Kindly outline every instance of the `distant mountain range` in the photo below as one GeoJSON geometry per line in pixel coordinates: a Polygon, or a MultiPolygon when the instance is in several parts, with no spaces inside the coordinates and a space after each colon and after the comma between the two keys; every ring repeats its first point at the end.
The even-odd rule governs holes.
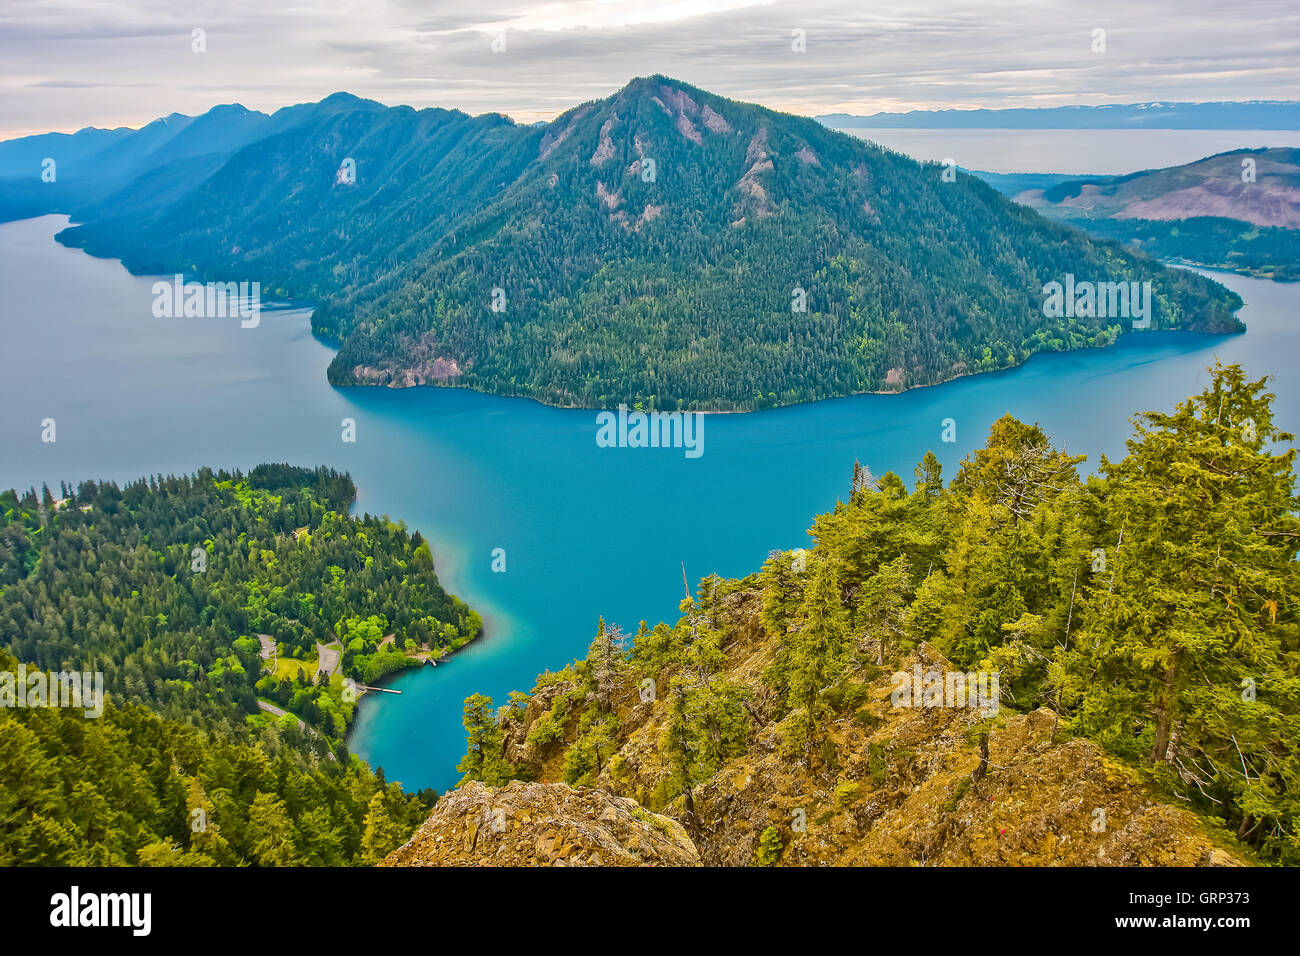
{"type": "Polygon", "coordinates": [[[1084,229],[1092,234],[1136,246],[1158,258],[1282,279],[1300,279],[1300,148],[1238,149],[1173,168],[1142,171],[1122,176],[1092,177],[978,174],[1007,195],[1049,217],[1084,229]]]}
{"type": "Polygon", "coordinates": [[[521,126],[502,116],[383,105],[342,93],[266,115],[227,105],[196,118],[171,116],[136,131],[90,130],[0,143],[0,219],[64,211],[76,221],[59,239],[97,255],[120,257],[133,272],[261,281],[264,293],[316,300],[314,326],[342,343],[328,374],[336,384],[457,384],[556,404],[604,407],[625,401],[655,408],[751,409],[874,390],[897,390],[1015,364],[1036,351],[1106,344],[1133,324],[1125,317],[1068,313],[1068,318],[1045,316],[1044,285],[1071,277],[1094,282],[1153,282],[1151,328],[1239,331],[1237,296],[1214,283],[1044,219],[971,176],[914,161],[808,119],[733,101],[658,75],[635,80],[610,97],[581,105],[542,126],[521,126]],[[41,180],[45,159],[56,161],[55,183],[41,180]]]}
{"type": "Polygon", "coordinates": [[[829,114],[818,116],[818,120],[833,128],[878,128],[952,129],[973,128],[1006,129],[1085,129],[1300,130],[1300,102],[1293,101],[1197,102],[1155,102],[1123,105],[1075,106],[1040,108],[919,110],[902,113],[877,113],[869,115],[829,114]]]}

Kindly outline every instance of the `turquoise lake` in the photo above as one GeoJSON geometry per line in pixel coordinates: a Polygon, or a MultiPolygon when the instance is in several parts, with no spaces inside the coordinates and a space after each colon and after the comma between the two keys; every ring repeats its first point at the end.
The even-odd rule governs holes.
{"type": "Polygon", "coordinates": [[[1244,298],[1247,335],[1218,337],[1168,332],[1129,336],[1111,349],[1038,356],[1020,368],[891,396],[870,395],[754,414],[707,416],[702,457],[689,460],[680,449],[597,448],[595,411],[553,409],[531,402],[445,389],[335,389],[325,381],[331,347],[312,335],[305,309],[265,312],[257,329],[220,319],[155,319],[151,278],[130,276],[117,261],[96,259],[53,242],[65,220],[54,216],[0,225],[0,450],[0,488],[184,472],[203,466],[247,468],[266,460],[350,470],[360,489],[357,509],[402,519],[429,537],[443,584],[481,611],[487,635],[440,667],[405,673],[391,683],[404,694],[367,697],[350,741],[353,750],[409,788],[452,786],[463,747],[461,705],[466,695],[531,689],[535,675],[583,654],[601,615],[627,629],[677,616],[683,562],[692,585],[709,572],[738,577],[758,568],[770,549],[800,546],[813,517],[846,494],[856,458],[877,474],[893,469],[908,479],[925,450],[934,449],[950,478],[962,456],[982,444],[990,423],[1005,412],[1039,424],[1074,454],[1121,456],[1134,411],[1167,408],[1204,385],[1211,361],[1239,362],[1255,377],[1273,373],[1279,426],[1300,431],[1300,388],[1292,373],[1300,356],[1300,286],[1216,274],[1244,298]],[[957,442],[940,442],[942,420],[957,421],[957,442]],[[357,443],[341,441],[343,418],[356,419],[357,443]],[[45,417],[57,422],[57,443],[40,441],[45,417]],[[495,548],[506,550],[506,573],[491,571],[495,548]]]}

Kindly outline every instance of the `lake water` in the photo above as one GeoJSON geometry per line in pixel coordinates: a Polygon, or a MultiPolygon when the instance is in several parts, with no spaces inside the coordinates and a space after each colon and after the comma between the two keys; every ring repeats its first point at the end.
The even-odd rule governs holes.
{"type": "Polygon", "coordinates": [[[841,130],[925,161],[941,162],[951,159],[964,169],[1003,173],[1059,173],[1075,175],[1119,175],[1140,170],[1186,164],[1214,154],[1241,148],[1300,146],[1300,131],[1182,130],[1121,130],[861,129],[841,130]]]}
{"type": "Polygon", "coordinates": [[[59,246],[52,238],[65,220],[48,217],[0,225],[0,489],[94,478],[126,480],[151,472],[189,472],[203,465],[246,468],[266,460],[349,469],[361,489],[357,508],[403,519],[430,537],[442,582],[485,615],[487,635],[440,667],[402,674],[393,683],[404,695],[373,695],[362,703],[352,749],[410,788],[451,786],[463,748],[460,707],[466,695],[531,689],[535,675],[584,653],[600,615],[633,631],[639,620],[675,619],[684,563],[692,586],[709,571],[736,577],[757,569],[770,549],[801,546],[811,519],[847,493],[855,458],[879,474],[891,468],[907,477],[927,448],[936,450],[949,477],[962,456],[981,444],[991,422],[1007,411],[1040,424],[1073,453],[1121,455],[1132,412],[1165,408],[1204,385],[1212,358],[1243,363],[1252,375],[1277,374],[1278,425],[1300,430],[1300,390],[1291,373],[1300,355],[1300,287],[1226,275],[1219,279],[1243,295],[1248,334],[1226,338],[1164,332],[1128,337],[1112,349],[1036,357],[1021,368],[890,396],[863,396],[753,414],[708,416],[702,458],[688,460],[679,449],[599,449],[594,413],[445,389],[336,389],[324,380],[331,347],[313,336],[305,309],[264,313],[259,328],[241,329],[237,320],[154,319],[150,278],[130,276],[120,264],[59,246]],[[956,419],[957,443],[940,443],[940,422],[956,419]],[[357,443],[341,442],[340,420],[357,420],[357,443]],[[41,442],[41,421],[56,419],[57,442],[41,442]],[[506,573],[491,571],[493,548],[506,549],[506,573]]]}

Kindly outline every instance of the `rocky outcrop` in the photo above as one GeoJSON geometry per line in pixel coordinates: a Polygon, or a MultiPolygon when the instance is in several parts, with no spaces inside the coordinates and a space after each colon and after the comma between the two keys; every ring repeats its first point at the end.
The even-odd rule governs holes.
{"type": "Polygon", "coordinates": [[[599,166],[616,155],[616,150],[610,135],[611,130],[618,121],[618,116],[616,114],[605,121],[601,128],[598,145],[590,160],[591,166],[599,166]]]}
{"type": "Polygon", "coordinates": [[[703,861],[716,865],[747,865],[754,860],[763,831],[772,827],[780,837],[785,865],[1173,866],[1240,865],[1245,861],[1220,847],[1191,812],[1156,801],[1131,770],[1108,757],[1089,740],[1054,737],[1057,716],[1047,709],[1010,717],[990,730],[988,767],[978,775],[981,759],[966,732],[971,724],[963,713],[942,709],[908,711],[902,720],[887,719],[870,733],[842,721],[830,732],[838,744],[834,768],[817,761],[806,767],[790,766],[766,740],[747,757],[695,790],[694,809],[703,822],[698,841],[703,861]]]}
{"type": "Polygon", "coordinates": [[[502,788],[489,788],[474,781],[441,797],[432,814],[409,841],[384,860],[380,866],[699,866],[698,853],[682,826],[673,819],[646,811],[635,801],[590,788],[516,781],[502,788]]]}
{"type": "MultiPolygon", "coordinates": [[[[669,710],[664,698],[646,700],[631,678],[614,695],[619,729],[617,747],[591,783],[679,820],[704,865],[746,866],[758,861],[760,841],[779,839],[781,865],[1099,865],[1144,866],[1244,865],[1249,862],[1230,837],[1189,811],[1160,801],[1135,771],[1088,740],[1075,737],[1049,708],[1021,714],[1005,709],[991,717],[974,708],[955,706],[897,706],[892,691],[899,685],[892,666],[866,675],[854,694],[843,699],[824,727],[824,744],[800,759],[781,754],[782,722],[776,699],[761,677],[775,659],[777,641],[760,626],[758,592],[742,591],[724,599],[725,677],[750,689],[746,706],[754,727],[746,750],[692,790],[690,804],[672,786],[663,746],[669,710]]],[[[561,674],[547,675],[525,707],[504,718],[505,756],[537,779],[558,779],[579,718],[578,684],[561,674]]],[[[899,660],[899,672],[950,673],[953,666],[927,643],[899,660]]],[[[657,676],[658,687],[669,687],[671,673],[657,676]]]]}

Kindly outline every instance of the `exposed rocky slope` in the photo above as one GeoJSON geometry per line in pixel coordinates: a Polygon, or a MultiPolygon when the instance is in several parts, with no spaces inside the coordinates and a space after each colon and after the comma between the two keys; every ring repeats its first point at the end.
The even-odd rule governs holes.
{"type": "Polygon", "coordinates": [[[1062,219],[1102,219],[1183,220],[1199,217],[1229,218],[1264,227],[1300,228],[1300,148],[1273,148],[1231,151],[1177,167],[1143,171],[1121,176],[1073,179],[1043,190],[1030,190],[1015,197],[1027,205],[1062,219]]]}
{"type": "Polygon", "coordinates": [[[1066,222],[1100,238],[1111,239],[1165,261],[1237,271],[1241,273],[1282,280],[1300,278],[1300,150],[1290,148],[1236,150],[1173,168],[1142,171],[1123,176],[1084,178],[1024,176],[980,175],[1005,193],[1050,218],[1066,222]]]}
{"type": "Polygon", "coordinates": [[[648,812],[631,800],[588,788],[571,788],[563,784],[515,783],[494,790],[474,781],[441,798],[429,819],[404,846],[393,852],[381,866],[640,866],[698,866],[701,860],[682,826],[670,818],[648,812]]]}
{"type": "MultiPolygon", "coordinates": [[[[664,806],[663,794],[670,773],[661,748],[668,702],[643,700],[644,690],[634,678],[622,681],[613,695],[621,725],[615,751],[592,781],[599,791],[513,783],[496,791],[474,782],[444,797],[433,817],[389,863],[546,863],[567,846],[578,860],[627,861],[683,863],[693,856],[687,833],[704,865],[751,865],[760,859],[764,831],[783,865],[1238,865],[1246,862],[1222,833],[1214,833],[1194,814],[1157,800],[1130,770],[1088,740],[1068,737],[1047,708],[1020,715],[1004,710],[988,724],[988,764],[981,770],[978,711],[957,707],[910,708],[892,706],[893,674],[882,671],[864,684],[860,698],[841,708],[826,729],[827,744],[807,762],[790,761],[778,752],[780,724],[769,719],[775,703],[760,679],[778,646],[758,622],[758,593],[740,590],[725,599],[725,677],[752,689],[747,708],[759,728],[745,754],[730,760],[707,782],[664,806]],[[503,836],[483,834],[482,816],[490,805],[508,808],[509,827],[503,836]],[[623,796],[678,820],[684,829],[636,826],[644,811],[623,796]]],[[[570,671],[545,677],[524,708],[503,714],[506,758],[542,781],[561,777],[565,747],[577,736],[577,711],[566,703],[578,685],[570,671]],[[564,727],[558,738],[539,746],[536,730],[541,721],[557,721],[564,727]]],[[[901,662],[902,670],[949,671],[952,666],[925,643],[901,662]]]]}

